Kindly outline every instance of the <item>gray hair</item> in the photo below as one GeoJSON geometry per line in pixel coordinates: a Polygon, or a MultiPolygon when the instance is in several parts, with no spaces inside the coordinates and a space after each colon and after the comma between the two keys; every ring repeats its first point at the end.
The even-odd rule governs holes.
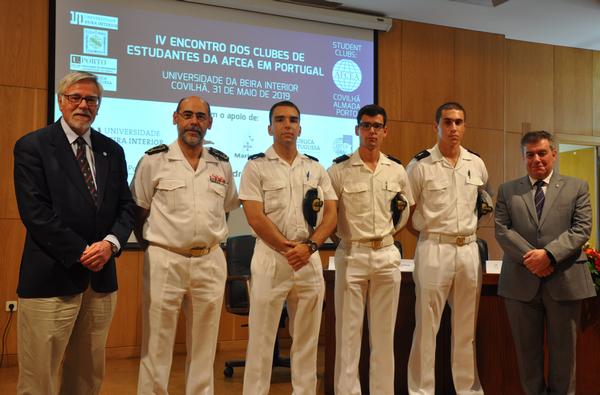
{"type": "Polygon", "coordinates": [[[85,80],[93,82],[97,87],[99,92],[99,96],[101,99],[103,92],[103,88],[96,75],[83,71],[76,71],[68,74],[63,77],[60,81],[58,85],[57,91],[57,95],[63,95],[68,88],[76,83],[80,82],[85,80]]]}

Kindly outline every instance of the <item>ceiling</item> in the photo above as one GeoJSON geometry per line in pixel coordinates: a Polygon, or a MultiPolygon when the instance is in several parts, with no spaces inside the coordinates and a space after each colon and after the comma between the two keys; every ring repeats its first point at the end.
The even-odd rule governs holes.
{"type": "MultiPolygon", "coordinates": [[[[394,18],[502,34],[507,38],[526,41],[589,49],[600,50],[600,0],[510,0],[496,7],[445,0],[335,0],[347,8],[394,18]]],[[[491,0],[479,2],[487,2],[491,4],[491,0]]]]}

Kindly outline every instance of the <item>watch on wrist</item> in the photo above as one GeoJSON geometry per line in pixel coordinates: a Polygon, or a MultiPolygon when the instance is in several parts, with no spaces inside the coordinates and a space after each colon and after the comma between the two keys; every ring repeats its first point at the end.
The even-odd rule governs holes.
{"type": "Polygon", "coordinates": [[[111,252],[113,256],[117,254],[119,249],[118,248],[115,244],[108,240],[107,240],[109,243],[111,248],[111,252]]]}
{"type": "Polygon", "coordinates": [[[318,250],[318,246],[317,243],[310,239],[308,239],[305,243],[308,245],[310,253],[312,254],[318,250]]]}

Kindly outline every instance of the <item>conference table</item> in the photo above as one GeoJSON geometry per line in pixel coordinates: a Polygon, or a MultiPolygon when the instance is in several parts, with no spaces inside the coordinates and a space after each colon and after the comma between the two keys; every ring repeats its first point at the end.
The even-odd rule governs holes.
{"type": "MultiPolygon", "coordinates": [[[[484,273],[477,328],[477,358],[479,374],[483,389],[486,395],[519,395],[523,393],[520,385],[515,351],[509,325],[502,298],[497,296],[498,274],[484,273]]],[[[582,329],[578,337],[577,354],[577,395],[600,395],[600,297],[585,300],[582,315],[582,329]]],[[[415,323],[414,315],[415,291],[411,272],[403,272],[397,320],[395,330],[395,394],[407,394],[407,366],[415,323]]],[[[333,380],[335,357],[335,323],[334,300],[335,270],[324,270],[326,286],[324,320],[325,342],[325,359],[324,388],[327,395],[334,393],[333,380]]],[[[436,359],[436,395],[455,395],[452,379],[450,359],[450,339],[451,331],[449,306],[445,308],[437,338],[436,359]]],[[[369,393],[369,346],[366,316],[365,318],[359,371],[363,395],[369,393]]]]}

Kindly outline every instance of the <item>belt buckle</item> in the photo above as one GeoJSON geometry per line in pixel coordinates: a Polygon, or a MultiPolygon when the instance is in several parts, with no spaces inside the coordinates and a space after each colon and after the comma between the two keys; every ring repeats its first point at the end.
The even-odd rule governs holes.
{"type": "Polygon", "coordinates": [[[456,239],[456,245],[461,246],[465,245],[466,236],[457,236],[456,239]]]}
{"type": "Polygon", "coordinates": [[[374,239],[376,240],[371,240],[370,242],[372,249],[374,249],[376,250],[381,248],[383,241],[383,239],[374,239]]]}
{"type": "Polygon", "coordinates": [[[209,248],[207,247],[194,247],[190,249],[190,255],[193,257],[199,257],[208,254],[209,250],[209,248]]]}

